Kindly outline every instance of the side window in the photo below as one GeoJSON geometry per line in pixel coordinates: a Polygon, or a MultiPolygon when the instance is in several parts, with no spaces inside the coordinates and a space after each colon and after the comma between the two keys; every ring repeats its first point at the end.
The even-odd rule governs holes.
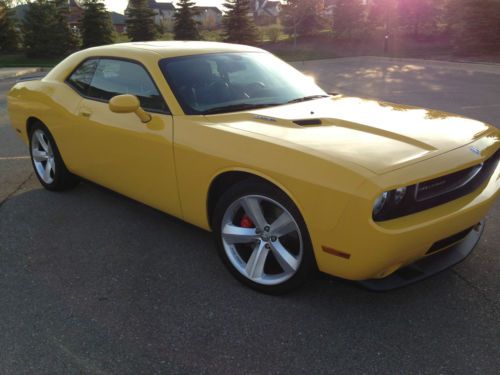
{"type": "Polygon", "coordinates": [[[96,70],[87,93],[88,96],[101,100],[109,101],[113,96],[124,94],[131,94],[138,97],[144,109],[163,112],[168,111],[166,104],[158,91],[151,78],[141,65],[127,61],[111,59],[100,59],[96,70]]]}
{"type": "Polygon", "coordinates": [[[87,60],[76,69],[67,80],[67,81],[72,87],[83,95],[86,95],[91,82],[98,63],[98,59],[90,59],[92,60],[87,60]]]}

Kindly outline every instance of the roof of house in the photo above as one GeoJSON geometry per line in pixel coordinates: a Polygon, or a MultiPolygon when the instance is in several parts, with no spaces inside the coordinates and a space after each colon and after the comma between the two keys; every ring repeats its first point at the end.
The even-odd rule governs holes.
{"type": "Polygon", "coordinates": [[[28,4],[21,4],[19,5],[18,5],[13,8],[15,13],[16,18],[19,20],[23,20],[25,17],[26,12],[28,7],[28,4]]]}
{"type": "Polygon", "coordinates": [[[265,8],[273,8],[279,6],[281,6],[281,2],[279,1],[268,1],[266,4],[265,8]]]}
{"type": "Polygon", "coordinates": [[[126,23],[125,20],[126,20],[125,16],[119,13],[115,12],[110,12],[110,14],[113,25],[121,25],[126,23]]]}
{"type": "Polygon", "coordinates": [[[73,6],[80,7],[81,9],[82,5],[80,2],[81,1],[74,0],[69,0],[68,2],[69,6],[73,6]]]}
{"type": "Polygon", "coordinates": [[[149,7],[153,9],[168,10],[175,11],[175,8],[172,2],[158,2],[155,0],[149,0],[149,7]]]}
{"type": "Polygon", "coordinates": [[[212,10],[218,13],[222,14],[222,11],[218,8],[214,6],[195,6],[194,8],[197,10],[201,11],[208,10],[212,10]]]}
{"type": "Polygon", "coordinates": [[[267,9],[268,8],[274,8],[278,6],[278,5],[281,6],[281,2],[279,1],[267,1],[267,2],[264,0],[255,0],[259,7],[260,8],[262,9],[262,7],[267,9]]]}

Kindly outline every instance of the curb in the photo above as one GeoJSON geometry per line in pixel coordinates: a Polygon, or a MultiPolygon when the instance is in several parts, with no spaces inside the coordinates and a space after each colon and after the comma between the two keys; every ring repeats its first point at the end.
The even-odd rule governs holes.
{"type": "Polygon", "coordinates": [[[37,73],[44,71],[44,68],[0,68],[0,80],[1,80],[23,76],[28,74],[37,73]]]}
{"type": "Polygon", "coordinates": [[[447,69],[462,70],[471,70],[479,73],[500,74],[500,63],[462,62],[464,61],[434,60],[430,59],[408,58],[380,57],[381,56],[358,56],[354,57],[341,57],[330,59],[304,60],[295,61],[290,63],[295,67],[299,66],[304,67],[309,64],[311,64],[328,61],[334,62],[361,61],[370,59],[374,62],[398,63],[409,64],[425,64],[429,67],[446,67],[447,69]]]}

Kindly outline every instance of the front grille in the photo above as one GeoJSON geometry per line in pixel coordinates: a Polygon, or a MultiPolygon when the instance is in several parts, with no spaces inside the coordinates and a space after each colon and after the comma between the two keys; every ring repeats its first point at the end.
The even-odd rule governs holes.
{"type": "Polygon", "coordinates": [[[464,186],[473,180],[481,171],[484,166],[484,163],[479,164],[470,168],[431,180],[416,185],[415,196],[415,201],[422,201],[442,195],[464,186]]]}
{"type": "Polygon", "coordinates": [[[454,173],[421,183],[415,186],[415,208],[419,211],[455,200],[472,192],[482,185],[494,172],[500,158],[500,149],[495,154],[480,164],[454,173]]]}
{"type": "Polygon", "coordinates": [[[384,221],[408,215],[441,205],[464,196],[471,193],[480,187],[483,183],[489,179],[497,167],[500,157],[500,150],[497,150],[493,155],[482,163],[457,172],[419,183],[415,185],[409,186],[406,194],[402,201],[397,205],[390,201],[389,206],[374,218],[375,221],[384,221]]]}
{"type": "Polygon", "coordinates": [[[445,248],[464,239],[470,232],[473,228],[474,227],[470,227],[460,232],[446,238],[438,241],[434,243],[426,253],[426,254],[430,254],[445,248]]]}

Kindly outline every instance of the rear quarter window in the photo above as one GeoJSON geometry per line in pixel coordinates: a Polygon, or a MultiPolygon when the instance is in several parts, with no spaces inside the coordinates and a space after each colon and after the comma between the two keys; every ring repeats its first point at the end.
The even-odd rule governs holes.
{"type": "Polygon", "coordinates": [[[97,67],[98,61],[97,59],[90,59],[82,63],[71,75],[66,81],[76,90],[83,95],[87,93],[97,67]]]}

